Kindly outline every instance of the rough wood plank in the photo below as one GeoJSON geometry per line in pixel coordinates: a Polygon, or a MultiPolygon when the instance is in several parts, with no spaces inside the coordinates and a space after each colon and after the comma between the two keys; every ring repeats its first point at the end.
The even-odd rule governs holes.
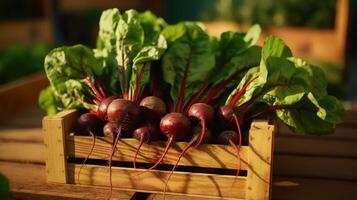
{"type": "MultiPolygon", "coordinates": [[[[167,193],[183,193],[195,196],[205,197],[208,196],[214,196],[220,198],[230,199],[243,198],[245,197],[245,186],[246,178],[241,177],[207,174],[199,173],[191,174],[187,172],[175,172],[168,184],[168,188],[167,193]]],[[[135,191],[155,193],[163,192],[166,179],[170,172],[164,172],[155,170],[135,176],[138,172],[142,172],[145,170],[138,169],[136,170],[127,168],[113,167],[112,172],[113,187],[119,188],[123,190],[131,190],[135,187],[135,191]]],[[[109,186],[109,178],[108,167],[88,165],[82,169],[79,181],[77,177],[80,166],[80,164],[74,164],[68,163],[69,177],[69,182],[102,186],[109,186]]]]}
{"type": "Polygon", "coordinates": [[[26,129],[41,128],[42,126],[42,119],[45,115],[45,112],[39,108],[38,104],[35,104],[37,105],[30,108],[24,112],[20,113],[16,113],[16,115],[10,116],[6,118],[3,118],[0,122],[0,131],[4,130],[13,129],[26,129]]]}
{"type": "Polygon", "coordinates": [[[155,194],[150,194],[147,200],[180,200],[184,199],[197,200],[203,200],[207,199],[212,200],[217,198],[203,197],[205,198],[199,197],[190,196],[189,199],[187,196],[181,195],[166,194],[164,198],[164,195],[162,194],[157,194],[153,193],[155,194]]]}
{"type": "Polygon", "coordinates": [[[45,157],[45,148],[43,144],[41,143],[37,143],[15,142],[0,142],[0,160],[7,161],[16,161],[27,162],[44,163],[45,157]]]}
{"type": "Polygon", "coordinates": [[[261,200],[270,198],[271,182],[271,176],[272,160],[273,152],[274,126],[270,125],[265,121],[259,122],[254,122],[251,126],[249,137],[248,167],[247,183],[246,188],[246,199],[251,200],[261,200]]]}
{"type": "Polygon", "coordinates": [[[336,0],[336,9],[335,22],[335,26],[337,42],[337,48],[340,49],[342,57],[343,56],[345,55],[346,48],[346,46],[347,40],[346,42],[348,27],[349,19],[349,11],[350,13],[349,4],[349,0],[336,0]]]}
{"type": "Polygon", "coordinates": [[[357,182],[346,181],[326,179],[299,178],[288,177],[273,177],[274,184],[273,182],[272,200],[277,200],[314,200],[321,199],[326,200],[349,199],[354,199],[357,195],[357,182]]]}
{"type": "MultiPolygon", "coordinates": [[[[357,159],[336,157],[325,157],[300,155],[274,155],[274,175],[283,176],[294,176],[298,177],[319,178],[328,178],[337,179],[352,180],[357,181],[357,159]]],[[[333,147],[330,149],[333,150],[333,147]]]]}
{"type": "MultiPolygon", "coordinates": [[[[232,147],[225,145],[211,145],[202,145],[196,149],[192,148],[180,161],[180,165],[187,166],[194,166],[216,168],[220,168],[237,169],[237,160],[235,152],[232,147]]],[[[71,157],[85,158],[90,150],[92,143],[91,137],[85,136],[68,136],[66,141],[67,145],[67,154],[71,157]]],[[[117,150],[112,160],[116,160],[132,162],[134,157],[135,152],[139,144],[138,140],[127,138],[121,140],[117,145],[117,150]]],[[[165,148],[166,144],[165,142],[154,142],[153,144],[149,145],[144,144],[141,149],[136,162],[148,162],[153,163],[158,160],[165,148]]],[[[102,138],[97,138],[95,148],[90,158],[95,159],[107,159],[108,156],[111,149],[111,143],[102,138]]],[[[186,142],[177,142],[172,147],[162,163],[167,164],[175,164],[178,156],[187,144],[186,142]]],[[[242,169],[246,169],[247,151],[248,147],[241,147],[240,153],[242,160],[242,169]]]]}
{"type": "Polygon", "coordinates": [[[1,20],[0,24],[0,28],[2,35],[0,38],[0,49],[3,49],[15,43],[27,44],[31,44],[40,41],[47,44],[53,44],[53,38],[54,40],[53,33],[52,20],[49,18],[42,19],[29,19],[15,20],[7,21],[1,20]]]}
{"type": "MultiPolygon", "coordinates": [[[[10,182],[10,187],[13,199],[83,199],[104,199],[108,198],[109,190],[108,188],[100,187],[83,186],[79,186],[68,184],[64,184],[46,183],[45,170],[45,165],[28,164],[7,162],[0,162],[0,172],[8,178],[10,182]]],[[[125,191],[121,191],[114,189],[113,192],[113,199],[126,200],[131,198],[134,192],[125,191]]]]}
{"type": "Polygon", "coordinates": [[[42,129],[40,128],[20,129],[14,128],[12,129],[0,129],[0,142],[4,142],[8,141],[15,142],[24,142],[39,143],[43,143],[43,138],[42,129]]]}
{"type": "Polygon", "coordinates": [[[334,157],[338,156],[341,157],[353,157],[357,158],[357,141],[337,140],[328,140],[318,139],[307,137],[285,137],[281,136],[275,138],[275,153],[284,153],[304,155],[325,156],[329,156],[334,157]]]}
{"type": "Polygon", "coordinates": [[[34,74],[9,83],[4,85],[0,87],[0,120],[4,119],[27,110],[32,107],[38,105],[38,96],[41,90],[45,88],[49,84],[45,73],[41,72],[40,73],[34,74]]]}
{"type": "MultiPolygon", "coordinates": [[[[357,142],[357,135],[356,133],[357,125],[355,127],[347,126],[346,126],[342,124],[338,126],[335,130],[333,134],[329,135],[316,136],[310,135],[300,135],[292,132],[286,125],[280,124],[279,123],[279,127],[277,137],[282,136],[287,137],[291,137],[306,138],[320,140],[340,140],[353,141],[357,142]]],[[[356,118],[356,122],[357,124],[357,119],[356,118]]]]}
{"type": "Polygon", "coordinates": [[[44,141],[46,150],[46,173],[47,181],[51,182],[62,183],[67,183],[67,165],[65,137],[65,133],[69,133],[72,128],[73,124],[76,120],[79,114],[74,110],[70,110],[59,113],[54,116],[46,116],[43,120],[44,141]]]}

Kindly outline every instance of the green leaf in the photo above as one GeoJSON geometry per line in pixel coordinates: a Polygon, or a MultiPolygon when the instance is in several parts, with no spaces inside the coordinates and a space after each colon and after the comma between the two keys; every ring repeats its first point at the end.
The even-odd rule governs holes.
{"type": "Polygon", "coordinates": [[[325,96],[321,97],[318,99],[312,94],[314,93],[308,93],[307,97],[316,108],[318,109],[316,114],[319,118],[324,120],[330,123],[335,124],[342,123],[345,115],[345,112],[343,106],[340,101],[336,98],[332,96],[325,96]]]}
{"type": "Polygon", "coordinates": [[[109,9],[102,12],[99,23],[99,31],[98,35],[97,48],[100,49],[107,49],[108,52],[113,52],[115,49],[116,42],[117,38],[116,37],[115,32],[117,28],[120,17],[120,13],[118,9],[116,8],[112,8],[114,9],[109,9]]]}
{"type": "Polygon", "coordinates": [[[49,85],[46,89],[42,90],[39,96],[39,104],[42,109],[45,110],[48,115],[52,115],[55,114],[63,109],[63,105],[62,105],[60,100],[55,96],[53,88],[50,86],[49,85]]]}
{"type": "Polygon", "coordinates": [[[248,46],[252,46],[256,45],[257,42],[260,36],[261,32],[261,27],[257,24],[256,24],[252,26],[247,32],[244,37],[244,41],[245,41],[250,45],[248,46]]]}
{"type": "MultiPolygon", "coordinates": [[[[260,32],[260,26],[253,26],[247,33],[231,32],[225,32],[221,34],[220,39],[218,43],[218,54],[216,58],[216,65],[213,73],[211,79],[212,84],[211,88],[214,89],[220,85],[224,83],[226,89],[230,88],[241,79],[246,70],[252,67],[259,65],[261,52],[261,47],[255,46],[255,42],[258,40],[260,32]]],[[[225,91],[221,90],[216,96],[220,96],[225,91]]]]}
{"type": "Polygon", "coordinates": [[[6,200],[10,199],[10,191],[9,182],[7,178],[1,174],[0,175],[0,199],[6,200]]]}
{"type": "Polygon", "coordinates": [[[262,77],[266,80],[267,80],[269,70],[267,68],[266,63],[268,58],[271,57],[275,57],[282,58],[291,57],[292,55],[291,50],[287,47],[283,41],[278,38],[274,36],[268,36],[266,39],[262,48],[261,56],[260,69],[262,77]]]}
{"type": "Polygon", "coordinates": [[[103,71],[100,77],[101,83],[104,87],[107,96],[121,96],[120,83],[120,74],[117,61],[114,54],[109,52],[105,49],[93,49],[94,57],[100,62],[103,69],[102,68],[103,71]]]}
{"type": "Polygon", "coordinates": [[[199,92],[210,76],[215,65],[215,52],[214,46],[211,41],[211,39],[207,33],[199,24],[191,22],[178,23],[179,24],[166,27],[163,31],[163,33],[168,43],[168,49],[164,55],[162,60],[163,80],[171,86],[170,94],[174,104],[178,108],[179,98],[183,99],[181,103],[180,111],[194,93],[195,94],[199,92]],[[185,91],[183,95],[181,95],[181,87],[185,91]]]}
{"type": "Polygon", "coordinates": [[[144,42],[141,49],[133,59],[132,72],[130,82],[129,95],[133,100],[133,93],[137,90],[138,94],[136,95],[140,95],[145,86],[147,85],[150,80],[150,74],[151,62],[160,59],[167,47],[166,39],[164,37],[161,32],[166,25],[166,22],[162,19],[155,16],[150,12],[148,11],[139,15],[139,20],[142,27],[144,31],[144,42]]]}
{"type": "MultiPolygon", "coordinates": [[[[335,98],[326,93],[327,82],[322,70],[317,67],[309,65],[307,62],[297,58],[291,57],[291,52],[282,41],[274,37],[269,37],[262,48],[262,57],[259,68],[253,68],[246,73],[242,80],[228,98],[226,104],[230,103],[234,96],[243,86],[247,81],[257,77],[247,88],[243,95],[238,101],[236,105],[240,106],[244,105],[244,109],[254,109],[254,105],[263,103],[267,105],[268,110],[276,106],[280,107],[284,107],[284,109],[275,110],[277,117],[289,126],[293,130],[299,133],[319,135],[331,133],[338,123],[342,122],[345,112],[341,103],[335,98]]],[[[255,113],[253,110],[248,113],[255,113]]]]}
{"type": "Polygon", "coordinates": [[[51,51],[45,58],[45,70],[50,83],[54,91],[55,96],[59,98],[64,108],[68,109],[71,108],[90,108],[93,106],[91,101],[88,97],[91,92],[86,84],[84,80],[87,76],[94,80],[102,75],[103,70],[102,63],[97,59],[96,59],[92,50],[82,45],[76,45],[74,46],[57,48],[51,51]]]}
{"type": "Polygon", "coordinates": [[[239,106],[249,101],[256,94],[263,88],[264,84],[262,84],[262,80],[260,76],[260,71],[259,67],[253,67],[247,71],[236,88],[234,88],[227,98],[226,102],[224,104],[229,105],[235,95],[236,94],[242,89],[243,85],[249,81],[253,80],[248,86],[243,94],[238,100],[236,104],[238,106],[239,106]]]}
{"type": "Polygon", "coordinates": [[[294,105],[294,109],[277,110],[276,113],[277,117],[286,124],[290,128],[295,132],[300,134],[317,135],[323,135],[332,133],[336,125],[335,123],[330,123],[320,118],[316,114],[317,110],[313,106],[310,101],[303,97],[303,100],[294,105]]]}
{"type": "Polygon", "coordinates": [[[161,30],[166,23],[149,12],[147,12],[140,14],[133,10],[127,10],[121,17],[118,23],[118,26],[116,30],[116,57],[119,68],[119,73],[125,75],[120,76],[121,88],[124,94],[128,94],[129,99],[134,100],[133,98],[137,98],[138,94],[134,97],[135,92],[141,93],[145,85],[149,82],[150,76],[150,68],[151,66],[150,62],[159,59],[167,47],[165,38],[161,34],[161,30]]]}
{"type": "Polygon", "coordinates": [[[144,43],[147,45],[156,45],[156,41],[158,40],[158,37],[161,37],[161,32],[167,25],[167,24],[163,19],[156,16],[151,12],[149,11],[144,12],[139,14],[139,19],[140,23],[144,30],[144,43]]]}

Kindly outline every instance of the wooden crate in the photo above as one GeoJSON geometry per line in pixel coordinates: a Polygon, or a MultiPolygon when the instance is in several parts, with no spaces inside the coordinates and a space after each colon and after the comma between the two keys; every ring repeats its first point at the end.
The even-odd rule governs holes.
{"type": "MultiPolygon", "coordinates": [[[[253,121],[250,129],[249,146],[241,146],[242,170],[247,170],[247,176],[224,175],[212,173],[181,171],[176,171],[168,184],[167,194],[182,194],[203,197],[233,199],[270,199],[271,190],[271,180],[274,131],[274,126],[265,121],[253,121]]],[[[72,161],[76,158],[85,158],[91,147],[91,138],[87,136],[74,136],[72,130],[79,113],[74,110],[68,110],[53,116],[46,116],[43,120],[43,127],[46,152],[46,174],[48,182],[102,186],[109,186],[109,171],[107,166],[96,164],[89,164],[82,168],[80,179],[77,179],[78,171],[81,165],[72,161]]],[[[127,162],[131,165],[112,167],[113,187],[124,190],[157,193],[163,192],[165,181],[170,171],[160,170],[153,170],[137,175],[146,169],[132,169],[131,163],[138,144],[136,139],[121,139],[117,146],[113,161],[127,162]]],[[[203,170],[208,168],[231,169],[235,170],[237,166],[237,160],[234,149],[229,146],[223,145],[206,144],[191,150],[180,160],[180,166],[198,167],[203,170]]],[[[154,163],[164,150],[165,142],[156,142],[152,145],[143,145],[141,152],[138,156],[137,162],[144,163],[154,163]]],[[[110,142],[104,138],[98,138],[91,159],[107,160],[111,147],[110,142]]],[[[177,142],[171,149],[162,163],[173,165],[182,149],[186,146],[187,142],[177,142]]]]}

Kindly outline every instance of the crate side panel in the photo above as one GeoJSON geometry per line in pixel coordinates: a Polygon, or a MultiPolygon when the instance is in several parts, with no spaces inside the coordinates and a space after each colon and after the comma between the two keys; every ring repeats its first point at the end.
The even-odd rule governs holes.
{"type": "Polygon", "coordinates": [[[273,148],[274,130],[274,126],[267,123],[267,121],[254,121],[251,126],[249,140],[248,166],[246,199],[257,200],[264,200],[270,198],[271,188],[272,159],[273,148]]]}
{"type": "MultiPolygon", "coordinates": [[[[207,145],[202,144],[200,147],[191,149],[187,153],[180,161],[180,165],[185,166],[207,167],[214,168],[218,168],[237,169],[237,159],[236,154],[233,148],[227,145],[215,145],[211,144],[207,145]]],[[[85,158],[90,150],[92,145],[92,141],[91,137],[83,136],[67,136],[67,150],[69,157],[85,158]]],[[[132,162],[134,157],[135,152],[139,144],[137,140],[128,138],[120,140],[116,148],[117,150],[112,160],[119,161],[123,161],[132,162]]],[[[166,142],[155,142],[149,145],[144,144],[141,148],[137,158],[137,162],[150,163],[155,163],[165,149],[166,142]]],[[[107,159],[110,151],[111,151],[111,143],[106,139],[97,137],[95,147],[90,157],[93,159],[107,159]]],[[[172,147],[162,163],[167,164],[175,164],[180,153],[186,147],[187,143],[185,142],[177,142],[172,147]]],[[[242,160],[241,167],[242,170],[247,169],[246,163],[248,151],[248,147],[244,146],[240,148],[240,155],[242,160]]]]}
{"type": "MultiPolygon", "coordinates": [[[[180,172],[176,172],[172,176],[168,184],[168,188],[167,193],[175,194],[179,193],[204,197],[213,197],[229,199],[241,199],[245,197],[245,193],[246,177],[241,177],[196,173],[180,172]]],[[[112,175],[113,187],[125,190],[132,190],[153,193],[159,193],[163,192],[167,176],[168,176],[170,172],[166,172],[154,170],[135,176],[139,172],[143,172],[143,170],[136,170],[128,168],[112,167],[112,175]]],[[[108,167],[91,165],[87,165],[82,168],[79,180],[77,179],[80,166],[80,164],[74,164],[68,163],[69,175],[69,181],[78,184],[102,186],[109,186],[109,172],[108,167]]]]}
{"type": "Polygon", "coordinates": [[[75,120],[78,116],[77,112],[73,110],[62,112],[56,115],[52,116],[48,116],[44,117],[43,122],[44,143],[46,150],[46,177],[48,182],[67,183],[67,164],[65,144],[65,136],[69,131],[72,127],[75,120]]]}

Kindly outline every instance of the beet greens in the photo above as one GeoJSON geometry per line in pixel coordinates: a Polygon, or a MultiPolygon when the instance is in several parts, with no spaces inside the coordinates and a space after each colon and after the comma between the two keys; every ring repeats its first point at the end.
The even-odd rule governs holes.
{"type": "Polygon", "coordinates": [[[279,39],[273,36],[267,37],[262,48],[256,45],[261,31],[258,25],[253,26],[248,32],[224,32],[217,38],[209,35],[202,24],[194,22],[183,22],[168,26],[165,21],[149,12],[139,13],[133,9],[120,13],[118,9],[108,9],[102,13],[99,24],[97,48],[91,49],[82,45],[56,48],[45,57],[45,70],[51,86],[43,91],[39,99],[41,107],[52,114],[67,109],[77,109],[87,111],[78,120],[76,134],[91,135],[92,145],[78,173],[78,181],[81,170],[93,151],[97,136],[102,133],[111,143],[108,162],[109,168],[110,199],[112,191],[112,159],[116,151],[116,145],[122,137],[132,137],[140,141],[133,157],[133,167],[137,167],[136,160],[142,146],[166,136],[167,142],[163,153],[155,163],[144,172],[156,168],[164,159],[167,153],[176,140],[186,140],[187,144],[179,155],[165,183],[164,193],[166,192],[169,180],[178,166],[181,159],[191,148],[198,148],[201,144],[214,142],[225,145],[230,145],[234,150],[238,159],[236,176],[239,176],[241,167],[240,150],[244,136],[242,132],[247,130],[252,120],[264,114],[270,118],[275,117],[279,119],[295,132],[304,134],[319,135],[331,133],[338,123],[342,122],[344,111],[342,104],[334,97],[327,94],[327,82],[322,70],[301,59],[293,57],[291,50],[279,39]]]}

